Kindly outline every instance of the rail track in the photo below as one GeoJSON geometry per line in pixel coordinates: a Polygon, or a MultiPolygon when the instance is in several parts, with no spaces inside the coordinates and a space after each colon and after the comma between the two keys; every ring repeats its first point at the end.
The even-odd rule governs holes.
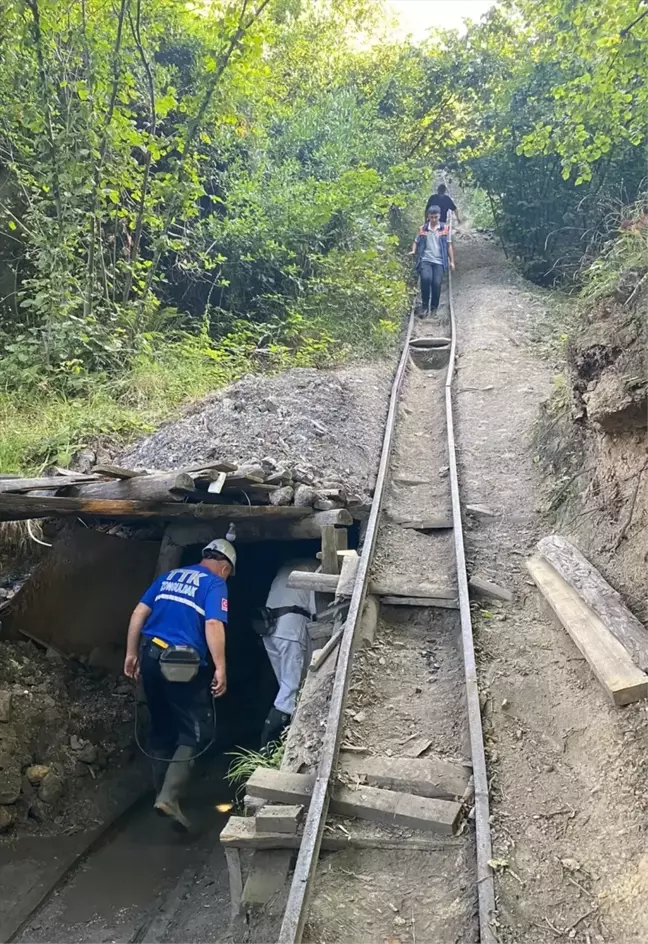
{"type": "MultiPolygon", "coordinates": [[[[382,518],[398,421],[400,398],[407,369],[416,322],[413,308],[408,322],[401,356],[393,383],[372,507],[349,610],[342,637],[325,733],[311,799],[279,936],[279,944],[300,944],[306,923],[318,866],[318,860],[338,759],[343,728],[343,714],[347,700],[354,656],[354,639],[368,589],[382,518]]],[[[452,296],[452,273],[448,272],[447,299],[450,328],[450,348],[443,392],[444,414],[449,472],[456,589],[458,596],[465,689],[465,706],[473,773],[476,870],[474,877],[477,893],[479,921],[479,939],[482,944],[492,944],[496,940],[493,929],[495,907],[493,878],[489,862],[491,858],[491,841],[489,819],[489,798],[465,557],[453,414],[452,389],[457,347],[457,335],[452,296]]]]}
{"type": "MultiPolygon", "coordinates": [[[[92,896],[100,900],[115,873],[133,859],[133,882],[150,852],[146,844],[156,845],[157,826],[141,803],[122,809],[112,824],[90,835],[87,842],[62,861],[57,873],[34,889],[12,921],[4,922],[2,938],[5,942],[107,939],[140,942],[165,941],[188,932],[178,920],[184,899],[193,892],[203,872],[211,874],[211,894],[218,910],[226,915],[226,870],[216,840],[224,819],[210,814],[209,825],[198,848],[160,851],[157,874],[153,866],[150,880],[128,889],[126,895],[106,896],[105,922],[92,928],[97,937],[88,938],[92,896]],[[61,911],[67,915],[57,929],[53,925],[61,911]],[[124,905],[131,893],[135,904],[130,912],[124,905]],[[164,855],[168,861],[180,857],[170,870],[164,863],[164,855]],[[117,915],[111,924],[111,909],[117,915]],[[219,884],[221,892],[212,891],[219,884]]],[[[373,502],[348,614],[341,640],[326,726],[315,782],[279,935],[279,944],[298,944],[302,941],[316,882],[319,854],[337,767],[345,713],[354,661],[354,640],[376,560],[385,518],[384,506],[392,478],[394,447],[399,434],[399,412],[410,359],[410,346],[419,325],[412,309],[406,329],[403,348],[393,382],[373,502]]],[[[463,699],[472,766],[474,793],[474,887],[478,904],[479,936],[480,944],[493,944],[494,888],[490,866],[491,852],[488,790],[465,559],[453,416],[452,390],[457,344],[450,272],[446,295],[450,329],[448,370],[429,372],[437,393],[437,428],[445,427],[452,529],[446,552],[452,554],[463,663],[463,699]]],[[[212,941],[226,934],[226,926],[218,928],[211,918],[212,941]]],[[[206,803],[213,812],[213,792],[206,803]]]]}

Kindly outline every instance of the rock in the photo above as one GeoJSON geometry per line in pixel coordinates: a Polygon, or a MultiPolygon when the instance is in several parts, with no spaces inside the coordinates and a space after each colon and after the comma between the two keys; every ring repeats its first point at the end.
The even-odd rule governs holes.
{"type": "Polygon", "coordinates": [[[290,484],[292,481],[292,473],[288,470],[284,468],[280,468],[267,476],[266,480],[267,484],[286,485],[290,484]]]}
{"type": "Polygon", "coordinates": [[[261,465],[266,473],[273,472],[277,467],[277,463],[275,459],[269,456],[261,458],[261,465]]]}
{"type": "Polygon", "coordinates": [[[3,690],[4,691],[0,691],[0,722],[9,722],[11,713],[11,692],[3,690]]]}
{"type": "Polygon", "coordinates": [[[235,475],[246,476],[256,476],[265,479],[265,472],[262,466],[256,463],[243,463],[236,471],[235,475]]]}
{"type": "Polygon", "coordinates": [[[292,472],[292,478],[297,482],[307,485],[313,485],[315,480],[313,474],[303,467],[295,467],[292,472]]]}
{"type": "Polygon", "coordinates": [[[45,803],[50,804],[56,801],[61,795],[63,791],[63,782],[59,776],[53,771],[49,771],[41,783],[38,793],[38,798],[45,803]]]}
{"type": "Polygon", "coordinates": [[[298,507],[312,507],[316,499],[316,490],[309,485],[301,484],[296,487],[294,494],[294,504],[298,507]]]}
{"type": "Polygon", "coordinates": [[[73,470],[84,474],[90,472],[92,468],[96,463],[96,454],[94,450],[90,449],[81,449],[75,453],[70,464],[70,466],[73,470]]]}
{"type": "Polygon", "coordinates": [[[51,768],[47,765],[39,764],[31,765],[26,769],[25,774],[30,784],[35,785],[39,785],[50,772],[51,768]]]}
{"type": "Polygon", "coordinates": [[[607,432],[613,433],[629,429],[645,428],[648,422],[647,404],[648,394],[646,386],[634,386],[622,375],[610,370],[604,372],[592,391],[583,395],[589,419],[607,432]]]}
{"type": "Polygon", "coordinates": [[[16,802],[20,795],[22,783],[22,778],[20,765],[17,759],[7,754],[2,754],[0,757],[0,805],[9,805],[16,802]]]}
{"type": "Polygon", "coordinates": [[[79,751],[83,749],[83,743],[81,739],[75,735],[70,736],[70,746],[72,750],[79,751]]]}
{"type": "Polygon", "coordinates": [[[17,819],[17,812],[14,807],[0,806],[0,834],[7,832],[15,823],[17,819]]]}
{"type": "Polygon", "coordinates": [[[289,505],[292,503],[294,495],[294,490],[292,486],[288,485],[281,487],[270,493],[270,503],[276,506],[289,505]]]}
{"type": "Polygon", "coordinates": [[[78,759],[85,764],[92,764],[96,762],[98,754],[96,746],[90,743],[86,743],[78,754],[78,759]]]}
{"type": "Polygon", "coordinates": [[[313,504],[314,509],[318,511],[324,511],[333,510],[337,508],[343,507],[343,504],[334,500],[328,499],[320,499],[315,500],[313,504]]]}
{"type": "Polygon", "coordinates": [[[52,648],[48,648],[46,651],[46,658],[48,662],[55,664],[62,665],[64,661],[63,656],[59,652],[52,648]]]}

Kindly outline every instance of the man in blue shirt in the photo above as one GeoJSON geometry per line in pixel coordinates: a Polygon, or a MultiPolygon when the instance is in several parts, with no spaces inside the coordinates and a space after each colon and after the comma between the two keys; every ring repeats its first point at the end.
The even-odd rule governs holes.
{"type": "Polygon", "coordinates": [[[212,733],[214,726],[214,709],[210,693],[210,656],[215,670],[211,682],[211,696],[220,697],[226,690],[225,638],[228,604],[226,580],[235,571],[236,551],[228,540],[218,539],[205,546],[200,564],[179,567],[159,577],[146,592],[132,614],[128,631],[124,673],[133,680],[141,675],[151,721],[150,747],[154,760],[154,776],[158,792],[154,808],[187,829],[190,825],[179,807],[179,797],[189,778],[193,758],[212,733]],[[186,680],[175,680],[174,676],[191,677],[186,680]]]}

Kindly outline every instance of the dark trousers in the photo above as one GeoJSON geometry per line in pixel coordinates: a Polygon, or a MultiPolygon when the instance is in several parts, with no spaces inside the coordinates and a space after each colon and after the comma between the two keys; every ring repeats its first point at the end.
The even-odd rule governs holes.
{"type": "Polygon", "coordinates": [[[151,751],[170,758],[178,745],[190,746],[199,750],[214,736],[214,710],[210,690],[211,674],[207,666],[201,666],[195,678],[188,682],[169,682],[161,673],[159,660],[160,648],[148,641],[144,641],[141,651],[140,671],[151,722],[150,745],[151,751]]]}
{"type": "Polygon", "coordinates": [[[422,261],[419,270],[421,291],[422,307],[424,312],[431,308],[434,309],[439,307],[441,288],[444,272],[443,267],[441,264],[422,261]]]}

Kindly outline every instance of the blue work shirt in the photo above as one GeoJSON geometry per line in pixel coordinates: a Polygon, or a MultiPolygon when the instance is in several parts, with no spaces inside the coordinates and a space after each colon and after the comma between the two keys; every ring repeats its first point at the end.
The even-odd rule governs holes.
{"type": "Polygon", "coordinates": [[[227,622],[228,605],[227,586],[225,581],[202,565],[197,564],[175,569],[157,579],[145,593],[140,601],[152,610],[142,630],[142,634],[147,637],[156,637],[172,645],[190,645],[200,654],[202,661],[206,663],[208,651],[205,634],[205,620],[216,619],[227,622]]]}

